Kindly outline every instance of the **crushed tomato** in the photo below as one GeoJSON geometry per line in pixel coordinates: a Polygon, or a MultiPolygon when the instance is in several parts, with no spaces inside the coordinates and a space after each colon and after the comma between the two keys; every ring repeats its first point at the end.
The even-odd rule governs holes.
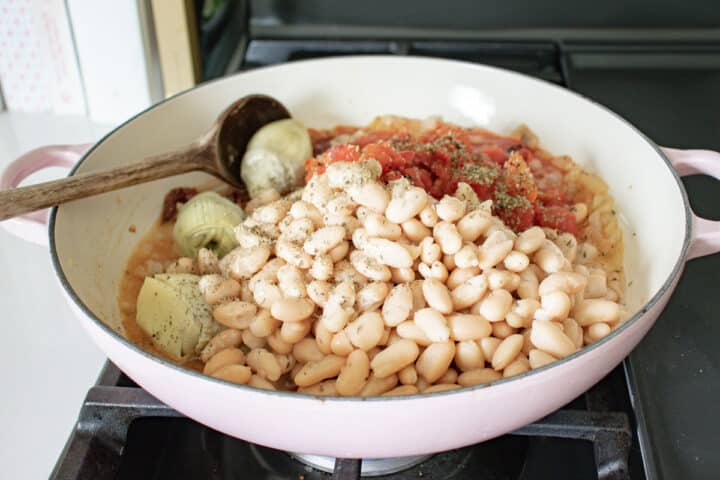
{"type": "Polygon", "coordinates": [[[518,232],[535,225],[553,228],[577,235],[578,229],[571,203],[565,197],[561,171],[551,163],[551,157],[539,148],[524,144],[519,138],[501,136],[479,128],[464,128],[439,122],[436,128],[413,135],[405,129],[362,129],[344,126],[328,130],[310,130],[315,156],[305,161],[306,180],[324,172],[328,164],[340,161],[354,162],[376,159],[382,167],[381,179],[386,182],[404,177],[436,198],[454,194],[460,182],[466,182],[482,200],[493,199],[493,213],[501,218],[509,227],[518,232]]]}

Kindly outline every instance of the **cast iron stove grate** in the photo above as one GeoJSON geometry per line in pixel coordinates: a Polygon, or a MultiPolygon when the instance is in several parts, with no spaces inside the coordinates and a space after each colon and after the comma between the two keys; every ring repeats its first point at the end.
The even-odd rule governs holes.
{"type": "MultiPolygon", "coordinates": [[[[91,388],[82,407],[76,427],[51,477],[59,480],[160,479],[168,478],[348,480],[360,478],[360,459],[335,460],[333,473],[325,473],[302,464],[284,452],[234,439],[189,420],[136,386],[108,361],[96,387],[91,388]]],[[[560,410],[535,423],[526,426],[508,435],[480,444],[437,454],[417,465],[396,473],[375,478],[402,479],[521,479],[549,478],[559,480],[563,478],[613,480],[644,478],[638,451],[632,445],[631,419],[624,408],[619,408],[618,389],[624,387],[623,371],[619,368],[582,397],[560,410]],[[576,452],[568,459],[567,451],[576,452]]]]}

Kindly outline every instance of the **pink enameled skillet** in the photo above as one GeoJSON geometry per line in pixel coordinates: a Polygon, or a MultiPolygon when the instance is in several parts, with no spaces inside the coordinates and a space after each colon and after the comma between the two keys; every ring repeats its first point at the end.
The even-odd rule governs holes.
{"type": "MultiPolygon", "coordinates": [[[[691,211],[679,175],[698,173],[720,176],[720,155],[714,152],[662,150],[618,115],[566,89],[516,73],[479,65],[435,59],[372,56],[312,60],[259,69],[211,82],[162,102],[127,121],[89,149],[72,170],[72,174],[100,170],[180,147],[197,138],[229,103],[248,93],[266,93],[279,99],[299,119],[311,127],[367,123],[379,113],[418,117],[441,115],[445,120],[504,132],[524,122],[537,133],[544,147],[555,154],[570,154],[576,162],[601,175],[609,185],[624,226],[627,305],[632,317],[608,337],[550,366],[489,384],[437,394],[390,398],[320,398],[290,393],[264,391],[219,381],[182,368],[144,352],[124,338],[117,301],[118,281],[139,235],[128,230],[132,224],[142,233],[157,219],[164,194],[172,187],[206,183],[210,177],[196,172],[66,204],[54,210],[50,220],[50,246],[60,284],[83,327],[114,363],[154,396],[193,419],[233,436],[280,449],[346,458],[403,456],[441,451],[490,439],[543,417],[578,396],[614,368],[643,338],[669,299],[687,260],[720,251],[720,223],[697,218],[691,211]]],[[[21,159],[4,174],[2,188],[13,186],[29,172],[48,164],[65,163],[72,150],[50,148],[21,159]]],[[[13,219],[4,225],[27,238],[42,242],[46,228],[38,216],[31,220],[13,219]]]]}

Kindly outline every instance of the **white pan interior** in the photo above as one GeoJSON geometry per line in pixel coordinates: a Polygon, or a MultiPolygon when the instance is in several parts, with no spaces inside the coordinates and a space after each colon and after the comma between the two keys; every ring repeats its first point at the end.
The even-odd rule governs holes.
{"type": "MultiPolygon", "coordinates": [[[[379,114],[394,114],[416,117],[439,115],[450,121],[505,132],[524,122],[539,135],[543,147],[556,154],[568,154],[587,169],[600,174],[609,185],[625,227],[624,234],[628,308],[633,314],[660,289],[671,273],[681,253],[686,232],[686,209],[678,182],[652,144],[618,116],[559,87],[502,70],[442,60],[389,57],[348,57],[293,63],[249,72],[213,82],[178,96],[143,113],[123,125],[98,144],[82,162],[76,172],[84,173],[121,165],[186,145],[203,133],[226,106],[245,94],[263,93],[275,96],[288,107],[294,116],[312,127],[366,123],[379,114]]],[[[99,320],[122,333],[117,300],[119,280],[134,245],[159,215],[163,197],[171,187],[204,184],[211,178],[203,174],[189,174],[65,204],[57,212],[53,236],[59,266],[74,294],[99,320]],[[129,232],[129,225],[137,226],[137,233],[129,232]]]]}

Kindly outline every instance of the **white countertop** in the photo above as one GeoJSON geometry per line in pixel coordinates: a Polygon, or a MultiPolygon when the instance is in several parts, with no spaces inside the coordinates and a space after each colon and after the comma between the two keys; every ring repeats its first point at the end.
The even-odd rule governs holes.
{"type": "MultiPolygon", "coordinates": [[[[5,348],[0,349],[0,384],[2,388],[0,415],[0,470],[2,478],[23,479],[48,478],[73,427],[88,388],[93,384],[106,358],[94,345],[74,317],[61,294],[50,259],[48,248],[26,242],[15,237],[0,228],[0,307],[5,348]]],[[[51,144],[86,143],[96,140],[111,127],[94,124],[82,116],[55,116],[47,114],[16,114],[0,113],[0,171],[22,153],[42,145],[51,144]]],[[[45,180],[62,175],[60,170],[35,175],[32,179],[45,180]]]]}

